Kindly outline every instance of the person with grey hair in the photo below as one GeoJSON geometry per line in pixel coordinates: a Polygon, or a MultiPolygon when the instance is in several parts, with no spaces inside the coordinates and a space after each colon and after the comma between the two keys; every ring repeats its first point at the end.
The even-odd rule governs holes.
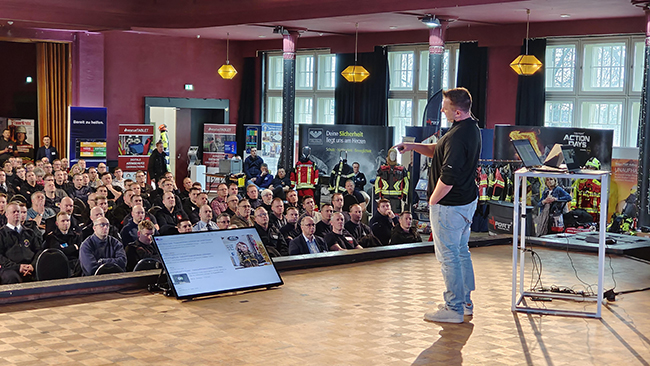
{"type": "Polygon", "coordinates": [[[83,275],[86,276],[94,275],[97,269],[103,264],[112,264],[117,266],[124,271],[126,269],[127,259],[123,246],[118,239],[109,235],[110,224],[106,218],[102,216],[96,219],[93,223],[94,234],[88,237],[81,245],[79,252],[79,257],[83,275]]]}

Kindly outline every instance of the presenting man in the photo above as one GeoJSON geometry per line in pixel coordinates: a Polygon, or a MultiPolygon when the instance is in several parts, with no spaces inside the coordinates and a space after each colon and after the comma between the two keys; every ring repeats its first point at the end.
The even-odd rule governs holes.
{"type": "Polygon", "coordinates": [[[441,111],[453,125],[437,144],[401,143],[395,147],[402,153],[412,150],[432,158],[428,187],[431,223],[436,256],[440,263],[446,289],[444,293],[445,305],[435,312],[425,313],[425,320],[437,322],[460,323],[464,321],[464,314],[473,315],[473,305],[470,295],[475,288],[473,267],[468,245],[471,223],[477,202],[477,189],[475,178],[481,146],[481,137],[477,122],[471,115],[471,95],[463,87],[444,91],[441,111]]]}

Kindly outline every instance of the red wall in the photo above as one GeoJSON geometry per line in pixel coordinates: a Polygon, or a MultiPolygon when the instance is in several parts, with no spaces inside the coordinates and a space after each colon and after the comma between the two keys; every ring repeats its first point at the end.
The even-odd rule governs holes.
{"type": "Polygon", "coordinates": [[[493,128],[495,124],[514,124],[516,112],[516,100],[518,80],[518,75],[508,66],[520,53],[520,46],[509,46],[507,47],[490,47],[488,50],[488,58],[489,60],[488,69],[486,124],[486,128],[493,128]]]}
{"type": "MultiPolygon", "coordinates": [[[[230,123],[236,123],[238,111],[241,83],[241,76],[231,80],[223,80],[217,73],[217,69],[226,61],[226,43],[222,41],[201,39],[159,36],[129,32],[105,32],[104,37],[104,98],[108,113],[108,136],[117,136],[119,124],[144,123],[144,96],[163,97],[230,99],[230,123]],[[194,91],[184,91],[184,84],[194,84],[194,91]]],[[[237,45],[231,42],[230,53],[230,61],[236,69],[241,70],[242,64],[237,45]]],[[[117,147],[115,139],[108,139],[108,159],[117,159],[117,147]]],[[[179,123],[178,128],[190,128],[179,123]]]]}

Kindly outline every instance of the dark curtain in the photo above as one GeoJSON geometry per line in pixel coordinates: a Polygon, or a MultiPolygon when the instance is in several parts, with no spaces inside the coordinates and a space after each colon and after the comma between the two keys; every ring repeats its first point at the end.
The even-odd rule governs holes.
{"type": "MultiPolygon", "coordinates": [[[[544,126],[545,88],[545,68],[543,67],[534,74],[529,76],[518,76],[518,85],[516,107],[516,115],[515,124],[527,126],[544,126]]],[[[533,55],[544,64],[545,61],[546,39],[537,39],[535,40],[529,40],[528,54],[533,55]]],[[[526,51],[525,43],[520,50],[523,55],[526,51]]]]}
{"type": "Polygon", "coordinates": [[[242,75],[242,83],[238,113],[237,132],[236,131],[237,141],[237,154],[242,157],[245,146],[245,124],[252,124],[256,123],[255,114],[255,96],[256,86],[255,82],[256,70],[256,58],[252,57],[244,58],[244,65],[240,75],[242,75]]]}
{"type": "Polygon", "coordinates": [[[471,43],[461,43],[459,53],[457,83],[457,87],[465,87],[470,93],[472,97],[472,113],[479,121],[479,127],[483,128],[486,124],[485,118],[486,114],[487,69],[488,67],[488,47],[479,47],[477,42],[471,43]]]}
{"type": "Polygon", "coordinates": [[[387,126],[389,79],[388,61],[386,47],[376,46],[374,52],[366,53],[359,53],[357,64],[366,68],[370,75],[367,79],[360,83],[350,83],[340,74],[347,66],[354,65],[354,54],[336,54],[336,60],[335,117],[335,124],[342,124],[371,125],[387,126]]]}

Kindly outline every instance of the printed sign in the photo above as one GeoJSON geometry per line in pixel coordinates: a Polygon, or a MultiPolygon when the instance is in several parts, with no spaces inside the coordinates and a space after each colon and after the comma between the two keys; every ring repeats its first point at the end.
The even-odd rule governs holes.
{"type": "Polygon", "coordinates": [[[136,124],[131,125],[119,125],[118,146],[118,165],[124,172],[141,170],[146,171],[150,152],[155,148],[154,137],[154,125],[136,124]]]}
{"type": "Polygon", "coordinates": [[[89,166],[93,166],[105,161],[106,153],[106,131],[107,109],[103,108],[75,107],[69,107],[68,136],[68,148],[70,163],[74,164],[81,158],[85,158],[89,166]]]}

